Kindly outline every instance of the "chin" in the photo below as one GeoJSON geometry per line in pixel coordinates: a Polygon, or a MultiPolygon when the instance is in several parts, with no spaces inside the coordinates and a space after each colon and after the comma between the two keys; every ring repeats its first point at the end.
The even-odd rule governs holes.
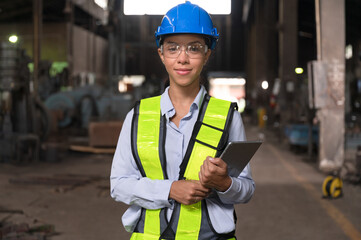
{"type": "Polygon", "coordinates": [[[199,81],[197,80],[195,80],[189,77],[177,77],[176,79],[175,77],[174,83],[177,85],[186,87],[192,85],[194,85],[198,83],[199,86],[199,81]]]}
{"type": "Polygon", "coordinates": [[[176,83],[175,84],[179,86],[186,87],[191,86],[195,84],[195,81],[189,80],[178,80],[174,82],[176,83]]]}

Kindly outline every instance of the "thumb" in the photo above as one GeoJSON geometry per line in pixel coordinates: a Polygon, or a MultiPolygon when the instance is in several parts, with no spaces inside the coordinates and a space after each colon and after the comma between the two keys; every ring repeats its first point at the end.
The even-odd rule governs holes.
{"type": "Polygon", "coordinates": [[[217,158],[209,157],[208,160],[213,164],[219,167],[226,167],[227,165],[228,164],[221,159],[222,158],[217,158]]]}
{"type": "Polygon", "coordinates": [[[221,162],[222,162],[220,158],[215,158],[208,156],[207,158],[212,164],[217,165],[217,166],[221,164],[221,162]]]}

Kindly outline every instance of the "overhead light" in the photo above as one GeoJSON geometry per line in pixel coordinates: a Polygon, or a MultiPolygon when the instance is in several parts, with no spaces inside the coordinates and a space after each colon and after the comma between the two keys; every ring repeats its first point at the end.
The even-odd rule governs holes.
{"type": "MultiPolygon", "coordinates": [[[[145,0],[124,0],[124,15],[163,15],[170,9],[180,3],[184,3],[184,0],[176,0],[172,1],[166,0],[151,0],[153,1],[145,0]]],[[[227,15],[231,14],[231,0],[225,0],[221,1],[217,0],[192,0],[191,2],[198,5],[206,10],[209,14],[222,15],[227,15]]]]}
{"type": "Polygon", "coordinates": [[[261,86],[264,90],[268,89],[269,86],[268,81],[264,80],[261,84],[261,86]]]}
{"type": "Polygon", "coordinates": [[[299,67],[295,68],[295,73],[298,74],[302,74],[304,72],[303,68],[299,67]]]}
{"type": "Polygon", "coordinates": [[[123,76],[123,81],[128,84],[132,84],[134,87],[138,87],[142,85],[145,80],[145,76],[143,75],[131,75],[129,76],[123,76]]]}
{"type": "Polygon", "coordinates": [[[210,74],[209,81],[209,94],[217,98],[233,102],[237,102],[240,112],[243,112],[246,104],[245,97],[246,93],[245,88],[246,83],[246,79],[242,77],[228,77],[226,72],[223,77],[220,71],[217,77],[214,75],[210,74]]]}
{"type": "Polygon", "coordinates": [[[15,43],[13,44],[17,43],[18,39],[18,36],[14,35],[11,35],[8,40],[10,41],[8,42],[15,43]]]}
{"type": "Polygon", "coordinates": [[[234,85],[232,86],[241,85],[245,85],[246,81],[244,78],[211,78],[210,81],[215,85],[234,85]]]}
{"type": "Polygon", "coordinates": [[[124,76],[119,76],[118,87],[118,91],[122,93],[130,91],[134,88],[132,87],[140,87],[143,83],[145,80],[145,76],[143,75],[129,75],[131,76],[126,75],[124,76]]]}
{"type": "Polygon", "coordinates": [[[106,0],[94,0],[95,3],[100,7],[104,9],[106,9],[108,4],[107,2],[109,1],[106,0]]]}
{"type": "Polygon", "coordinates": [[[346,46],[345,53],[345,57],[347,60],[352,58],[353,56],[353,49],[351,44],[350,44],[346,46]]]}

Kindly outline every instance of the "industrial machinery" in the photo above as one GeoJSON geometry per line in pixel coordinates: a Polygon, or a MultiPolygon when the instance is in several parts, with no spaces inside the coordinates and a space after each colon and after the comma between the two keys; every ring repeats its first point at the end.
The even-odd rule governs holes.
{"type": "Polygon", "coordinates": [[[49,131],[49,116],[47,110],[38,98],[31,93],[31,85],[29,69],[27,65],[30,61],[29,57],[17,45],[9,43],[0,43],[0,146],[0,162],[17,162],[15,163],[35,161],[39,158],[40,141],[46,138],[49,131]]]}
{"type": "Polygon", "coordinates": [[[124,120],[127,113],[131,108],[135,101],[133,96],[129,94],[114,93],[111,89],[96,85],[90,85],[86,86],[78,87],[68,91],[63,91],[52,94],[43,102],[49,111],[54,112],[53,116],[56,116],[55,122],[57,123],[57,127],[60,128],[75,126],[82,129],[87,129],[90,121],[119,120],[124,120]]]}
{"type": "Polygon", "coordinates": [[[326,198],[338,198],[342,196],[342,191],[343,183],[340,177],[336,176],[328,175],[325,179],[322,186],[323,197],[326,198]]]}

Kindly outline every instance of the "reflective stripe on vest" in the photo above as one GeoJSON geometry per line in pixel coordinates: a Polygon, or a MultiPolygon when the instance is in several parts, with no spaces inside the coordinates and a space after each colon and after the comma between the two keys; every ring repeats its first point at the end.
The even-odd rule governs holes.
{"type": "MultiPolygon", "coordinates": [[[[137,153],[140,159],[145,176],[151,179],[164,179],[164,177],[159,156],[159,138],[161,117],[160,110],[160,96],[156,97],[148,98],[146,102],[142,101],[139,106],[139,110],[137,134],[137,153]]],[[[158,240],[161,234],[160,221],[160,209],[156,210],[146,210],[144,224],[144,234],[134,233],[131,239],[134,240],[158,240]]]]}
{"type": "MultiPolygon", "coordinates": [[[[166,179],[166,165],[164,148],[165,134],[165,119],[161,117],[160,110],[160,96],[141,100],[140,104],[135,107],[132,126],[132,151],[137,163],[137,165],[143,177],[148,177],[152,179],[166,179]],[[163,135],[164,139],[160,140],[163,135]]],[[[225,136],[225,125],[232,117],[234,105],[227,101],[217,99],[206,96],[206,110],[204,111],[203,103],[199,113],[203,117],[198,116],[196,125],[193,130],[192,138],[189,144],[185,158],[182,163],[180,176],[187,179],[200,180],[198,175],[200,167],[207,156],[215,157],[225,145],[222,141],[225,136]]],[[[177,218],[178,222],[176,228],[175,240],[197,240],[203,237],[199,236],[202,223],[202,201],[192,205],[181,205],[177,218]]],[[[145,218],[140,220],[144,222],[143,233],[139,232],[133,232],[131,240],[143,240],[159,239],[161,229],[165,230],[161,225],[160,216],[160,210],[145,210],[145,218]]],[[[168,239],[174,239],[172,236],[168,239]]],[[[203,211],[208,211],[204,208],[203,211]]]]}
{"type": "MultiPolygon", "coordinates": [[[[204,161],[207,156],[215,157],[218,145],[221,139],[230,107],[230,102],[212,98],[211,97],[202,121],[202,124],[196,137],[192,152],[184,174],[184,178],[190,180],[199,180],[199,170],[204,161]]],[[[175,240],[197,240],[200,231],[202,214],[201,206],[201,202],[191,205],[181,205],[180,213],[175,240]]]]}

